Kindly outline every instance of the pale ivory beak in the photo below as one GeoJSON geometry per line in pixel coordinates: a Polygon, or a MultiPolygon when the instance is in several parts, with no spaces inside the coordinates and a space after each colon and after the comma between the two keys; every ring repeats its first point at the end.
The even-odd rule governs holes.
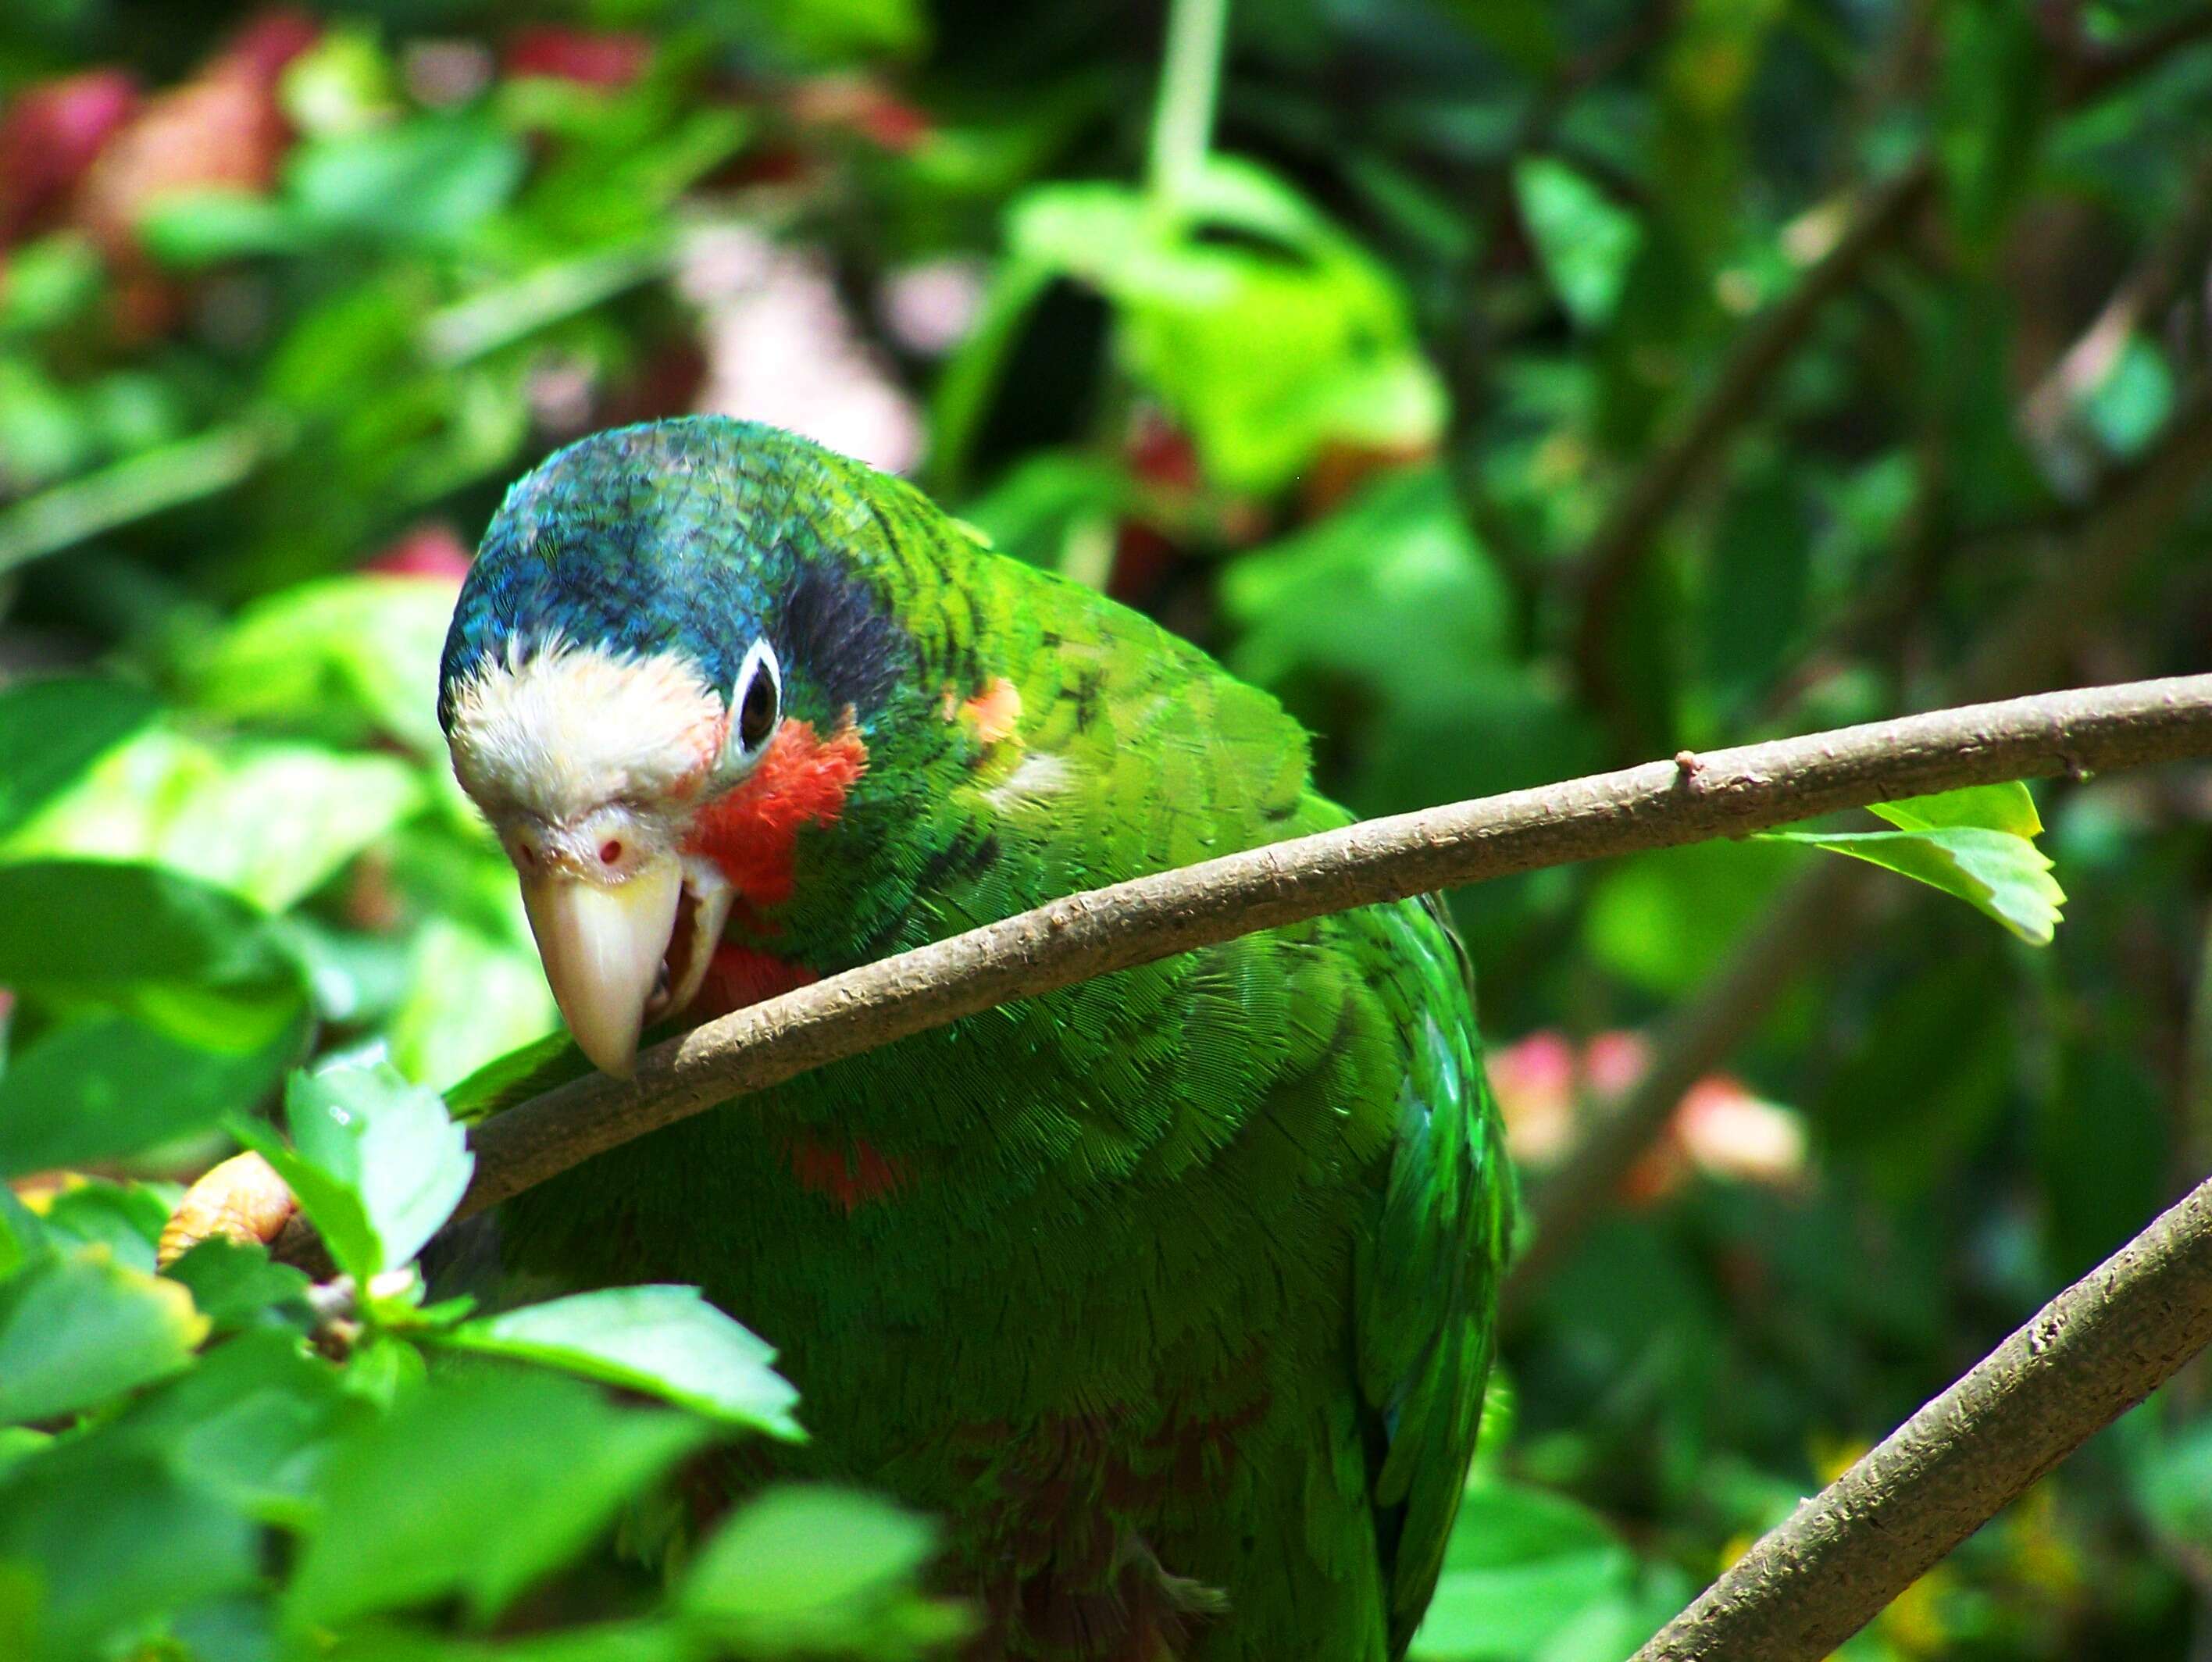
{"type": "Polygon", "coordinates": [[[673,855],[661,855],[641,866],[629,880],[609,887],[565,876],[524,876],[521,884],[524,904],[556,1004],[577,1045],[595,1065],[608,1074],[626,1077],[631,1073],[645,1012],[673,935],[682,884],[682,864],[673,855]]]}

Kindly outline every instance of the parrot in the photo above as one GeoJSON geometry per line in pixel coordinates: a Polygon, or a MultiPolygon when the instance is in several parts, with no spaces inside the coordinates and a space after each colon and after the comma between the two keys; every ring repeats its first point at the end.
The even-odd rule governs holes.
{"type": "MultiPolygon", "coordinates": [[[[830,1065],[633,1140],[507,1201],[491,1215],[499,1273],[564,1288],[687,1282],[776,1347],[809,1438],[750,1452],[732,1489],[788,1477],[866,1485],[943,1520],[939,1580],[975,1612],[974,1657],[1039,1662],[1395,1662],[1437,1586],[1480,1419],[1516,1194],[1480,1056],[1468,959],[1433,896],[1284,925],[991,1010],[830,1065]]],[[[994,547],[910,483],[765,424],[693,416],[594,434],[560,450],[508,490],[459,593],[439,671],[438,713],[456,774],[514,865],[528,923],[579,1067],[627,1073],[641,1040],[1082,890],[1350,822],[1313,785],[1307,734],[1275,700],[1135,610],[994,547]]]]}

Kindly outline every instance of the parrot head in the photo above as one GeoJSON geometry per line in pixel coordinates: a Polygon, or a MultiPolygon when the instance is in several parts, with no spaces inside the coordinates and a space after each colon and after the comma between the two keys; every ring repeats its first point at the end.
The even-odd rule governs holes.
{"type": "Polygon", "coordinates": [[[489,821],[518,873],[528,919],[561,1013],[582,1052],[604,1071],[628,1073],[644,1026],[681,1012],[696,998],[733,904],[771,906],[788,895],[796,830],[834,820],[868,762],[865,735],[905,678],[911,649],[855,553],[881,541],[855,464],[776,430],[714,418],[690,418],[595,434],[557,453],[514,487],[489,528],[459,597],[441,660],[439,710],[458,779],[489,821]]]}

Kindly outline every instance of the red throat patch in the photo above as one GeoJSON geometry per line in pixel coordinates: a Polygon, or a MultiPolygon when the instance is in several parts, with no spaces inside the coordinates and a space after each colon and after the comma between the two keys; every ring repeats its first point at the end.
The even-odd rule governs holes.
{"type": "Polygon", "coordinates": [[[745,781],[701,811],[684,851],[712,858],[745,902],[757,907],[775,907],[790,899],[793,881],[793,856],[798,833],[804,825],[830,825],[838,819],[852,786],[867,767],[867,753],[849,712],[829,739],[819,738],[811,722],[787,719],[745,781]]]}

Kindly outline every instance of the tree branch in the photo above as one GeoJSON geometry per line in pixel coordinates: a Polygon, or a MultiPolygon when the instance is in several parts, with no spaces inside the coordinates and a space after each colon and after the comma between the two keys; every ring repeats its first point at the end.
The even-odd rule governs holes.
{"type": "Polygon", "coordinates": [[[2165,1381],[2212,1338],[2212,1181],[2208,1180],[2082,1280],[2060,1294],[1991,1354],[1769,1534],[1637,1653],[1631,1662],[1811,1662],[1828,1655],[1931,1567],[2094,1434],[2165,1381]]]}
{"type": "Polygon", "coordinates": [[[622,1143],[752,1090],[999,1004],[1261,930],[1369,904],[1555,864],[1748,833],[1869,803],[1972,785],[2212,755],[2212,675],[2038,695],[1747,746],[1350,826],[1073,896],[738,1010],[643,1053],[631,1081],[592,1076],[556,1089],[484,1122],[472,1131],[477,1173],[459,1215],[479,1211],[622,1143]]]}

